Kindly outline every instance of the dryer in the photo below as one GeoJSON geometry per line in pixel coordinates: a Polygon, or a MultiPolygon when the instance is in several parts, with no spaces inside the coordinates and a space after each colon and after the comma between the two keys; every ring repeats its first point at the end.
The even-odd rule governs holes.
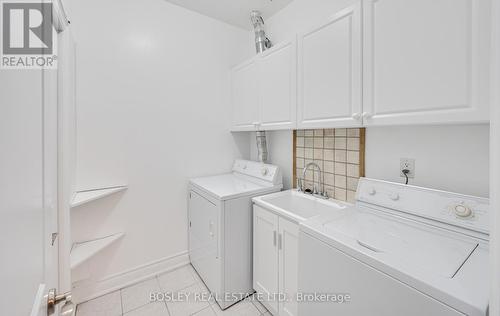
{"type": "Polygon", "coordinates": [[[278,166],[251,161],[241,160],[236,160],[230,173],[220,175],[190,179],[189,187],[189,256],[193,266],[221,308],[225,309],[253,292],[252,275],[252,198],[258,196],[282,190],[282,174],[278,166]]]}

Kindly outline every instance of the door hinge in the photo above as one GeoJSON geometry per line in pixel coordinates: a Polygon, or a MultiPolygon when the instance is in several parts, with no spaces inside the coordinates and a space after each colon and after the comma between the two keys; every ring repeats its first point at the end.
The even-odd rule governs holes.
{"type": "Polygon", "coordinates": [[[51,246],[54,246],[54,244],[58,236],[58,232],[55,232],[51,234],[51,246]]]}

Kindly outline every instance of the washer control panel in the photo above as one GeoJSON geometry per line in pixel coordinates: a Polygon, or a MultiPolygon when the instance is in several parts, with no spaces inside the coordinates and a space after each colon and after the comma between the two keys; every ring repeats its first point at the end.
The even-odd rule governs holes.
{"type": "Polygon", "coordinates": [[[250,176],[275,184],[282,184],[282,179],[281,173],[279,167],[275,165],[261,163],[259,162],[244,160],[236,160],[233,166],[233,171],[249,176],[250,176]]]}
{"type": "Polygon", "coordinates": [[[358,185],[357,196],[357,202],[367,203],[379,207],[410,214],[485,233],[489,233],[489,200],[485,198],[477,197],[420,187],[407,185],[372,179],[361,178],[358,185]]]}

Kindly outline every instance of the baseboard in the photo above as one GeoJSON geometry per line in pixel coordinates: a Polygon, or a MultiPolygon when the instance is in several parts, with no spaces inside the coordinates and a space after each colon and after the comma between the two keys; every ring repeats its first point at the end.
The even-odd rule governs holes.
{"type": "Polygon", "coordinates": [[[119,273],[107,276],[96,281],[88,281],[75,284],[72,289],[72,298],[74,303],[78,304],[112,292],[134,284],[153,277],[159,274],[173,270],[189,263],[188,251],[183,251],[172,256],[166,257],[119,273]]]}

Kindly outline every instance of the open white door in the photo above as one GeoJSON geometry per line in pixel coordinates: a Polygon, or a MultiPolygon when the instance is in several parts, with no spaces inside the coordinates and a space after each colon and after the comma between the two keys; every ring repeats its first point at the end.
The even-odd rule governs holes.
{"type": "MultiPolygon", "coordinates": [[[[58,295],[57,289],[61,287],[59,269],[59,252],[58,191],[58,80],[59,74],[58,70],[39,70],[0,69],[0,230],[1,234],[0,243],[0,281],[2,285],[0,292],[0,315],[20,316],[73,315],[74,309],[70,301],[62,309],[57,305],[51,310],[48,305],[53,294],[53,299],[64,302],[64,295],[58,295]]],[[[68,278],[63,282],[70,282],[68,278]]]]}
{"type": "Polygon", "coordinates": [[[1,254],[0,269],[2,288],[0,298],[0,314],[18,316],[33,315],[47,315],[46,298],[49,289],[58,287],[58,248],[57,231],[57,98],[55,103],[44,82],[52,76],[54,71],[30,70],[2,70],[0,72],[0,176],[0,230],[2,234],[0,241],[1,254]]]}

